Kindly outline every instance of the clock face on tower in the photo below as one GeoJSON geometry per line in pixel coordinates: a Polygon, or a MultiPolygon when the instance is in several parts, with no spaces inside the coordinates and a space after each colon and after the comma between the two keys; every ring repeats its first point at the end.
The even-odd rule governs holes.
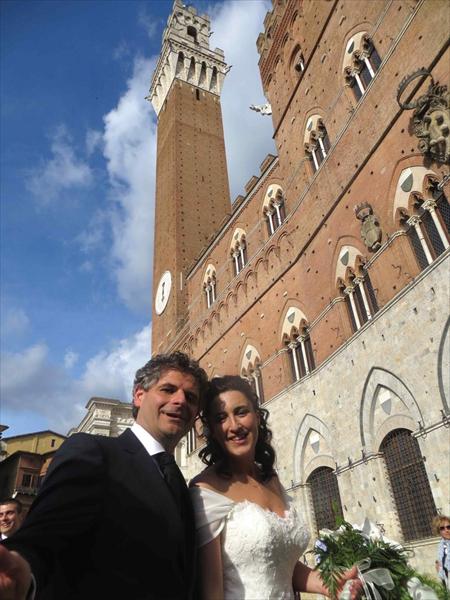
{"type": "Polygon", "coordinates": [[[165,271],[161,277],[156,291],[155,300],[155,310],[157,315],[161,315],[165,309],[170,295],[172,283],[172,277],[170,271],[165,271]]]}

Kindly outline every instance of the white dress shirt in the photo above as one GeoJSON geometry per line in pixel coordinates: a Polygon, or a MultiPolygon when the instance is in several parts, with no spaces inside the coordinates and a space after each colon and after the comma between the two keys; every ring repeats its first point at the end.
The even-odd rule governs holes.
{"type": "Polygon", "coordinates": [[[145,429],[136,422],[132,425],[131,430],[138,439],[143,445],[147,451],[150,456],[166,451],[162,445],[145,429]]]}

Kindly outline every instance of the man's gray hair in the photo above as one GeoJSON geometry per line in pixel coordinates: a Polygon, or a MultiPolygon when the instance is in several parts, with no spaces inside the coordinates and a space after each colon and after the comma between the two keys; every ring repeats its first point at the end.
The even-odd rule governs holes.
{"type": "Polygon", "coordinates": [[[134,405],[134,397],[136,390],[141,389],[148,391],[161,377],[167,370],[175,370],[192,376],[198,385],[200,405],[202,404],[207,384],[207,376],[204,370],[200,367],[199,363],[185,354],[177,351],[170,354],[160,354],[153,357],[141,368],[137,370],[134,378],[132,394],[133,394],[133,407],[132,414],[135,419],[140,409],[134,405]]]}

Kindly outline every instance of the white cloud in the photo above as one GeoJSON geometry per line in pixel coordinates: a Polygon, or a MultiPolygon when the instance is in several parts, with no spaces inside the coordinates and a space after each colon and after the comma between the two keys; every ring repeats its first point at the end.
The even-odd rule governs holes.
{"type": "Polygon", "coordinates": [[[111,189],[110,197],[113,204],[110,215],[113,238],[112,254],[114,275],[117,282],[119,296],[129,308],[147,312],[149,308],[153,243],[153,224],[156,154],[156,130],[152,109],[145,97],[148,93],[150,77],[155,65],[154,61],[136,57],[132,76],[127,83],[127,89],[120,99],[116,107],[104,117],[104,149],[111,189]]]}
{"type": "Polygon", "coordinates": [[[149,38],[151,41],[154,37],[158,30],[158,26],[161,20],[155,18],[154,14],[151,14],[146,11],[144,7],[140,6],[138,20],[139,24],[143,26],[146,31],[149,38]]]}
{"type": "Polygon", "coordinates": [[[78,362],[79,356],[78,354],[69,349],[70,350],[67,350],[64,356],[64,365],[67,370],[70,370],[78,362]]]}
{"type": "Polygon", "coordinates": [[[23,309],[17,308],[12,308],[7,310],[2,320],[1,327],[2,335],[21,335],[28,329],[29,323],[29,319],[27,315],[23,309]]]}
{"type": "Polygon", "coordinates": [[[101,131],[89,129],[86,134],[86,151],[89,157],[98,149],[101,148],[103,139],[102,133],[101,131]]]}
{"type": "Polygon", "coordinates": [[[64,125],[60,125],[53,136],[51,146],[52,158],[47,161],[43,161],[41,165],[31,170],[27,185],[28,189],[37,197],[40,203],[44,205],[59,195],[62,191],[77,187],[86,187],[92,182],[93,176],[89,165],[77,157],[72,146],[72,139],[64,125]]]}
{"type": "Polygon", "coordinates": [[[118,46],[114,49],[113,54],[113,58],[118,61],[124,60],[129,58],[131,54],[131,50],[129,45],[126,41],[121,41],[118,46]]]}
{"type": "Polygon", "coordinates": [[[109,224],[109,217],[107,211],[97,210],[90,220],[85,230],[84,230],[77,236],[76,240],[79,244],[81,249],[84,253],[89,254],[103,243],[106,235],[106,229],[109,224]]]}
{"type": "Polygon", "coordinates": [[[86,397],[96,395],[117,398],[123,401],[131,400],[131,389],[135,371],[149,360],[151,355],[151,329],[149,325],[128,338],[120,340],[113,350],[101,352],[88,361],[83,374],[79,382],[80,389],[84,391],[86,397]]]}
{"type": "MultiPolygon", "coordinates": [[[[151,329],[148,325],[128,338],[123,339],[107,351],[102,351],[87,362],[83,372],[79,378],[73,378],[67,371],[74,366],[78,356],[71,350],[67,351],[64,358],[64,366],[56,364],[50,359],[48,348],[45,344],[36,344],[19,353],[5,353],[1,358],[0,369],[0,391],[3,412],[19,416],[24,413],[36,415],[40,420],[45,419],[50,429],[65,432],[79,423],[85,414],[85,405],[91,396],[101,396],[118,399],[125,402],[131,401],[131,389],[135,371],[150,359],[151,329]]],[[[34,429],[30,424],[29,431],[34,429]]]]}

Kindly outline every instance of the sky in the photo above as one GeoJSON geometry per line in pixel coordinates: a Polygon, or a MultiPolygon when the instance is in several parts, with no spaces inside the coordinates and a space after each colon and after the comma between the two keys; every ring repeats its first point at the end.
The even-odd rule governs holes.
{"type": "MultiPolygon", "coordinates": [[[[156,115],[146,98],[161,45],[162,34],[172,7],[172,1],[70,0],[1,0],[0,131],[1,218],[0,223],[0,423],[9,426],[3,437],[48,429],[64,434],[82,420],[88,400],[94,395],[129,402],[134,371],[151,357],[152,264],[156,142],[156,115]]],[[[249,105],[265,103],[257,65],[256,40],[271,4],[268,0],[227,0],[219,2],[192,1],[200,14],[208,13],[212,19],[210,46],[224,49],[226,62],[232,66],[222,90],[222,106],[231,193],[231,200],[244,191],[244,186],[269,152],[274,152],[272,118],[250,110],[249,105]]]]}

